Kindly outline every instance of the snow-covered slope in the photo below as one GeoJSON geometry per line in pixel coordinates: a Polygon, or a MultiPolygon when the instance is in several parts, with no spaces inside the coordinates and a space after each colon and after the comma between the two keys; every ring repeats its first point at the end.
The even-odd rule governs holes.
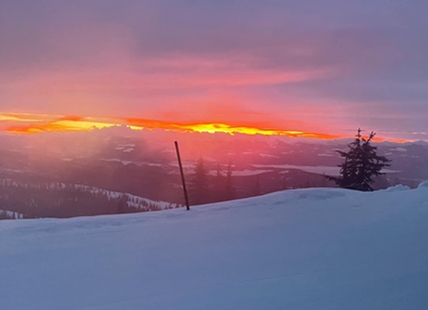
{"type": "Polygon", "coordinates": [[[59,220],[48,219],[0,222],[0,309],[77,310],[129,310],[154,309],[158,310],[281,309],[317,310],[322,309],[426,309],[428,302],[428,187],[422,186],[414,190],[399,187],[372,193],[364,193],[335,189],[315,189],[280,192],[256,198],[196,207],[188,213],[182,209],[152,213],[59,220]]]}

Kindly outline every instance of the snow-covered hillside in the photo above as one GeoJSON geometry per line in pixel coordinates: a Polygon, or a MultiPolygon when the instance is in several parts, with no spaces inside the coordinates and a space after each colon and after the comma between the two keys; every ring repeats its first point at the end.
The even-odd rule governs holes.
{"type": "Polygon", "coordinates": [[[153,211],[157,211],[182,207],[182,205],[175,203],[160,201],[156,201],[127,193],[112,191],[96,187],[79,184],[74,184],[59,182],[22,182],[11,179],[0,179],[0,208],[9,212],[4,214],[0,212],[0,219],[11,215],[15,218],[37,218],[54,217],[58,218],[106,214],[129,213],[153,211]]]}
{"type": "Polygon", "coordinates": [[[188,213],[182,209],[151,213],[58,220],[50,219],[0,222],[0,309],[18,310],[129,310],[154,309],[158,310],[279,309],[319,310],[324,309],[426,309],[428,301],[428,186],[421,186],[415,190],[399,187],[377,192],[365,193],[334,189],[315,189],[280,192],[256,198],[196,207],[188,213]]]}

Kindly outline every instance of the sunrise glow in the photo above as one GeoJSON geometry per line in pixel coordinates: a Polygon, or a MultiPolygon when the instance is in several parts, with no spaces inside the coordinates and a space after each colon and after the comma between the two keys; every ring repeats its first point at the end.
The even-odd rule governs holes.
{"type": "MultiPolygon", "coordinates": [[[[21,113],[0,113],[0,130],[6,132],[16,134],[33,134],[45,132],[89,131],[95,129],[101,129],[116,126],[125,125],[134,130],[153,129],[159,129],[169,131],[193,133],[206,133],[213,134],[220,133],[232,135],[238,134],[272,136],[298,137],[329,140],[352,137],[352,135],[335,135],[323,133],[317,133],[294,130],[289,130],[281,128],[267,128],[264,123],[250,122],[246,123],[242,122],[173,122],[158,120],[134,118],[121,118],[107,117],[99,118],[93,117],[71,116],[39,114],[21,113]]],[[[393,141],[378,136],[375,141],[380,142],[387,140],[393,141]]],[[[392,140],[395,142],[407,142],[407,140],[392,140]]]]}
{"type": "Polygon", "coordinates": [[[157,129],[172,130],[182,132],[187,132],[208,133],[212,134],[217,133],[224,133],[232,135],[236,134],[255,135],[273,136],[304,137],[311,138],[330,139],[328,140],[339,138],[339,136],[330,135],[326,134],[308,133],[301,131],[265,128],[261,125],[256,123],[229,123],[231,124],[223,123],[195,122],[187,123],[181,122],[179,123],[155,120],[139,119],[132,118],[134,119],[127,119],[125,123],[143,129],[157,129]]]}
{"type": "Polygon", "coordinates": [[[186,123],[182,122],[178,123],[158,120],[127,118],[129,119],[101,118],[70,116],[61,116],[55,115],[51,116],[34,114],[18,114],[0,114],[0,122],[14,122],[10,125],[2,126],[4,130],[10,133],[23,134],[31,134],[45,132],[84,131],[95,129],[100,129],[115,126],[126,125],[135,130],[148,129],[161,129],[171,131],[184,132],[207,133],[213,134],[218,133],[223,133],[232,135],[236,134],[274,136],[302,137],[326,139],[334,139],[339,137],[326,134],[307,133],[301,131],[278,129],[273,129],[258,127],[257,124],[236,124],[218,123],[198,122],[186,123]]]}

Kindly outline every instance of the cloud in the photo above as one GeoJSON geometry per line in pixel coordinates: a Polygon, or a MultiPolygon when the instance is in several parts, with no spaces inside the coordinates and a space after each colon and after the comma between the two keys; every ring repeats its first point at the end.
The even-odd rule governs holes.
{"type": "Polygon", "coordinates": [[[250,111],[249,117],[256,119],[258,113],[262,121],[289,124],[296,130],[335,133],[358,124],[386,128],[400,124],[402,132],[423,132],[428,118],[422,116],[427,99],[428,65],[425,60],[428,50],[426,36],[428,29],[424,14],[428,9],[428,4],[422,1],[350,1],[346,0],[296,1],[184,1],[171,2],[126,0],[119,2],[111,0],[76,1],[1,1],[0,6],[0,111],[43,113],[63,115],[94,115],[105,117],[134,115],[141,119],[174,118],[184,121],[240,121],[242,116],[239,110],[250,111]],[[416,117],[417,121],[396,121],[395,115],[402,115],[404,120],[416,117]]]}
{"type": "Polygon", "coordinates": [[[87,131],[94,129],[99,129],[116,126],[126,125],[135,130],[151,129],[161,129],[169,131],[193,133],[223,133],[232,135],[237,134],[275,136],[299,137],[325,139],[334,139],[340,137],[328,134],[315,133],[291,130],[263,122],[250,121],[216,122],[201,121],[197,122],[175,122],[163,120],[146,119],[138,118],[104,118],[77,116],[68,116],[28,114],[16,114],[0,114],[0,130],[17,134],[32,134],[44,132],[87,131]]]}

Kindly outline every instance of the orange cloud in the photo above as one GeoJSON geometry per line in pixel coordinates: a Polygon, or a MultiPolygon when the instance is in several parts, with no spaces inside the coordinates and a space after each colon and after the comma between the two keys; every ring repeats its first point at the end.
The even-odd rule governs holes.
{"type": "Polygon", "coordinates": [[[60,124],[56,123],[50,123],[45,125],[41,124],[39,125],[35,124],[20,126],[11,126],[6,130],[10,133],[24,133],[28,134],[44,132],[48,131],[53,132],[58,132],[74,130],[74,128],[64,126],[60,124]]]}
{"type": "Polygon", "coordinates": [[[264,135],[269,136],[276,135],[280,136],[297,137],[317,138],[330,140],[340,138],[339,136],[331,135],[327,134],[309,133],[298,131],[287,130],[281,129],[267,128],[263,126],[265,124],[251,123],[219,123],[203,122],[183,123],[185,122],[176,123],[154,120],[133,118],[125,119],[126,123],[135,127],[150,129],[158,128],[166,130],[171,130],[188,132],[209,133],[225,133],[233,135],[235,134],[258,135],[264,135]]]}
{"type": "Polygon", "coordinates": [[[116,124],[110,122],[106,122],[100,119],[96,120],[87,117],[75,116],[65,116],[34,114],[5,113],[5,114],[0,113],[0,123],[6,123],[6,125],[0,128],[10,133],[22,133],[29,134],[45,132],[81,131],[85,131],[97,128],[99,129],[116,125],[116,124]]]}
{"type": "Polygon", "coordinates": [[[59,119],[62,121],[72,121],[76,122],[84,120],[84,117],[78,116],[64,116],[59,119]]]}
{"type": "MultiPolygon", "coordinates": [[[[161,129],[169,131],[196,133],[223,133],[232,135],[237,134],[275,136],[299,137],[329,140],[344,138],[348,136],[308,132],[293,130],[289,130],[269,125],[264,122],[186,122],[172,122],[159,120],[136,118],[99,118],[79,116],[64,116],[40,114],[18,113],[0,113],[0,130],[17,134],[32,134],[44,132],[85,131],[122,125],[126,125],[135,130],[150,129],[161,129]]],[[[376,136],[376,141],[380,142],[385,140],[376,136]]],[[[396,142],[407,142],[403,140],[393,140],[396,142]]]]}

